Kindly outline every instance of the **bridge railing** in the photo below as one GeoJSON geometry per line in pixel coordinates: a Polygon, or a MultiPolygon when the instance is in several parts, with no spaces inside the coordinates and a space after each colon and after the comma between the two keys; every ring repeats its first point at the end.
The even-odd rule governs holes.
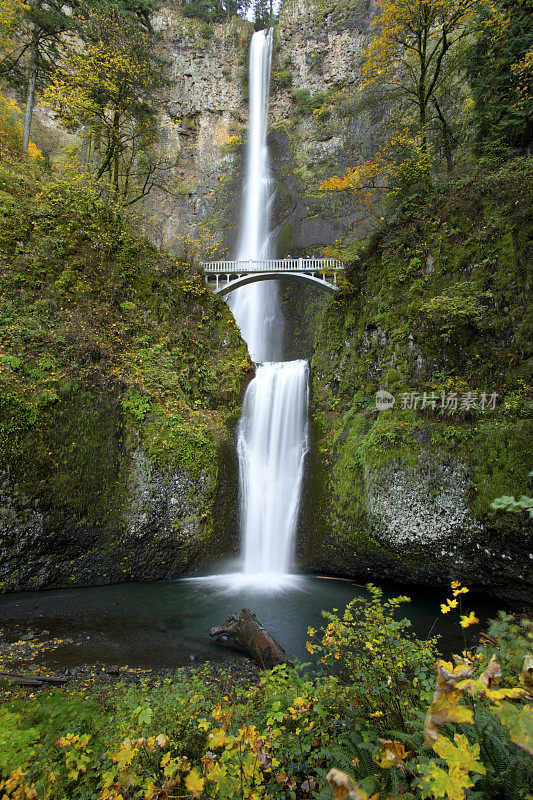
{"type": "Polygon", "coordinates": [[[205,272],[213,274],[221,273],[226,274],[237,273],[279,271],[298,272],[307,272],[311,271],[324,272],[337,272],[344,269],[344,265],[336,259],[296,258],[286,258],[284,259],[244,260],[235,260],[200,262],[205,272]]]}

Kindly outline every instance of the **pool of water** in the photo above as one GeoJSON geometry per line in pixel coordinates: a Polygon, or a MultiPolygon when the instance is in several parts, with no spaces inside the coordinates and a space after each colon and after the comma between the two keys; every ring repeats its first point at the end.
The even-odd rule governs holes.
{"type": "MultiPolygon", "coordinates": [[[[190,664],[192,654],[197,662],[236,659],[240,656],[216,645],[208,636],[209,627],[223,623],[230,613],[245,607],[252,609],[267,629],[277,638],[292,659],[310,660],[305,647],[307,626],[321,627],[321,610],[341,609],[357,595],[368,594],[365,588],[353,581],[307,576],[296,576],[285,585],[270,587],[261,582],[257,586],[239,585],[224,578],[204,578],[10,594],[0,598],[0,624],[5,640],[14,641],[30,629],[38,638],[46,630],[45,639],[53,637],[69,640],[52,651],[40,654],[35,661],[54,668],[98,663],[161,668],[190,664]]],[[[422,637],[439,633],[442,652],[459,651],[465,646],[457,616],[440,614],[440,605],[447,593],[382,583],[385,598],[407,593],[413,599],[403,607],[402,615],[410,619],[416,633],[422,637]]],[[[484,596],[464,595],[465,610],[475,610],[482,622],[497,611],[497,604],[484,596]]]]}

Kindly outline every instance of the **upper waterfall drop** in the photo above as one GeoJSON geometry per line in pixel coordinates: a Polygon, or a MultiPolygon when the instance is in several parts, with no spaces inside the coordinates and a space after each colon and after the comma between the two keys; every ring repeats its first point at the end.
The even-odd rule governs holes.
{"type": "Polygon", "coordinates": [[[275,187],[271,172],[267,143],[267,128],[273,36],[272,31],[261,30],[253,34],[250,49],[249,80],[249,124],[246,160],[246,173],[243,192],[242,217],[236,256],[237,260],[270,258],[269,241],[270,213],[275,187]]]}
{"type": "MultiPolygon", "coordinates": [[[[275,192],[275,186],[270,167],[267,143],[267,129],[270,77],[272,57],[273,32],[264,30],[253,33],[250,49],[249,80],[249,126],[246,157],[246,170],[243,191],[241,222],[236,256],[237,260],[256,260],[272,257],[270,226],[271,210],[275,192]]],[[[278,361],[282,354],[283,320],[279,304],[277,283],[272,281],[253,284],[237,290],[229,296],[228,302],[249,349],[253,361],[257,363],[267,360],[278,361]]]]}

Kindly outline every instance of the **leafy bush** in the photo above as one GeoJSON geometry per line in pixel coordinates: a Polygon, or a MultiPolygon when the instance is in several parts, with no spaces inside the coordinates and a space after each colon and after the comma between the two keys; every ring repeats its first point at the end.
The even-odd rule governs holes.
{"type": "Polygon", "coordinates": [[[279,89],[284,89],[289,88],[292,84],[292,72],[288,69],[281,70],[272,72],[271,84],[272,90],[279,89]]]}
{"type": "Polygon", "coordinates": [[[207,40],[211,39],[214,35],[214,28],[210,23],[206,22],[202,22],[200,29],[200,33],[201,37],[207,40]]]}
{"type": "Polygon", "coordinates": [[[292,97],[293,102],[296,106],[297,112],[303,116],[308,116],[312,115],[314,111],[322,107],[327,100],[327,95],[324,93],[311,94],[308,89],[300,89],[293,92],[292,97]]]}
{"type": "Polygon", "coordinates": [[[329,623],[318,637],[313,629],[308,630],[313,642],[306,645],[310,653],[320,655],[321,664],[335,666],[341,676],[350,681],[351,702],[366,714],[379,720],[384,727],[407,730],[409,714],[413,708],[425,704],[431,698],[433,665],[437,656],[436,639],[421,641],[409,630],[411,624],[408,619],[395,620],[395,613],[402,604],[409,601],[409,597],[397,597],[383,603],[381,589],[369,584],[370,600],[360,596],[349,603],[341,617],[334,613],[322,612],[329,623]]]}
{"type": "Polygon", "coordinates": [[[422,303],[419,310],[423,318],[437,326],[445,339],[449,339],[455,329],[468,325],[476,325],[482,317],[484,303],[494,297],[490,291],[479,291],[468,281],[463,281],[455,284],[442,294],[422,303]]]}

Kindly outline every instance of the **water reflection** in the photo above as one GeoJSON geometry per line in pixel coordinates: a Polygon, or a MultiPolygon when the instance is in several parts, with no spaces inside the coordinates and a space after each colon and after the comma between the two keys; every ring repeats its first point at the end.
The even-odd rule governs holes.
{"type": "MultiPolygon", "coordinates": [[[[29,628],[38,635],[47,629],[53,637],[74,639],[74,643],[61,645],[55,651],[41,655],[41,661],[53,667],[98,662],[147,667],[152,666],[170,667],[187,664],[192,654],[197,661],[239,659],[238,655],[219,647],[209,639],[208,630],[211,626],[221,624],[229,614],[244,607],[251,608],[266,627],[281,643],[291,658],[307,661],[309,656],[305,648],[307,626],[320,627],[322,610],[341,609],[356,595],[368,594],[365,589],[353,582],[292,575],[283,587],[265,587],[264,583],[239,586],[228,575],[205,578],[14,594],[0,597],[0,616],[5,637],[14,641],[29,628]]],[[[462,633],[456,622],[439,614],[443,593],[385,584],[385,597],[408,594],[413,600],[402,608],[401,614],[410,619],[417,635],[440,634],[442,650],[463,650],[462,633]]],[[[482,620],[496,611],[496,605],[486,598],[468,595],[468,609],[474,608],[482,620]]]]}

